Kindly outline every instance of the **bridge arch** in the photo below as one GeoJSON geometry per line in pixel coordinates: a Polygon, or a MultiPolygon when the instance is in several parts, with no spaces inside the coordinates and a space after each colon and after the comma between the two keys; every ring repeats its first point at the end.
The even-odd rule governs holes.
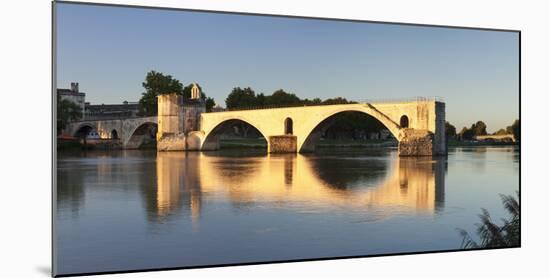
{"type": "Polygon", "coordinates": [[[268,138],[266,135],[267,133],[261,130],[261,128],[251,123],[252,121],[238,117],[232,117],[223,120],[216,125],[210,130],[204,132],[204,137],[202,144],[202,150],[215,150],[219,149],[219,141],[220,137],[226,129],[224,129],[228,127],[232,124],[235,124],[240,122],[248,125],[256,130],[267,142],[268,138]]]}
{"type": "Polygon", "coordinates": [[[119,139],[118,131],[116,129],[112,129],[111,132],[110,140],[111,139],[119,139]]]}
{"type": "Polygon", "coordinates": [[[136,124],[132,127],[131,127],[129,132],[124,140],[124,147],[128,149],[139,148],[139,146],[147,140],[152,140],[155,138],[155,134],[151,134],[150,131],[155,129],[155,133],[158,126],[157,122],[151,121],[141,121],[136,124]]]}
{"type": "Polygon", "coordinates": [[[97,131],[97,126],[91,123],[85,122],[76,126],[71,133],[71,136],[79,138],[84,138],[89,132],[93,130],[97,131]]]}
{"type": "Polygon", "coordinates": [[[309,152],[314,150],[323,133],[330,125],[330,121],[338,115],[349,112],[354,112],[363,114],[371,117],[381,123],[386,128],[398,142],[401,138],[400,133],[401,127],[396,123],[382,114],[368,107],[365,108],[353,107],[347,108],[339,108],[328,112],[317,118],[309,124],[309,126],[302,131],[303,139],[298,141],[298,152],[309,152]]]}

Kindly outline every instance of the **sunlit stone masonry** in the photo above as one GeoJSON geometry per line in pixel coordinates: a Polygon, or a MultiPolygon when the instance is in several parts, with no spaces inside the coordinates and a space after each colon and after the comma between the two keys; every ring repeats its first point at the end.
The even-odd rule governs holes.
{"type": "Polygon", "coordinates": [[[269,153],[307,152],[314,151],[321,136],[323,128],[319,128],[326,119],[343,112],[352,111],[365,113],[379,120],[392,134],[399,142],[399,156],[422,156],[445,155],[447,151],[445,136],[445,104],[441,101],[423,98],[411,101],[380,103],[373,104],[367,103],[328,105],[216,112],[205,113],[205,103],[195,93],[194,98],[185,100],[182,96],[174,94],[158,96],[158,120],[157,147],[158,151],[205,151],[216,150],[220,148],[219,141],[226,125],[238,121],[246,122],[255,128],[267,139],[269,153]]]}
{"type": "Polygon", "coordinates": [[[201,114],[205,113],[205,103],[196,92],[192,92],[192,99],[185,99],[180,95],[172,94],[162,95],[158,96],[158,117],[157,148],[158,151],[174,151],[197,150],[201,150],[201,146],[200,141],[193,139],[191,133],[195,131],[199,130],[201,114]]]}

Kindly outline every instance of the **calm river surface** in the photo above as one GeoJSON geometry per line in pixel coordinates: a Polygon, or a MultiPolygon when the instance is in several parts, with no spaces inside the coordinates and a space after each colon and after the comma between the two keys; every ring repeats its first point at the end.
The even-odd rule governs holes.
{"type": "Polygon", "coordinates": [[[113,152],[59,153],[57,171],[56,244],[57,274],[237,263],[455,249],[460,248],[461,240],[456,228],[462,228],[475,235],[475,223],[479,222],[477,215],[482,207],[488,209],[494,220],[506,216],[498,194],[514,194],[519,187],[519,151],[513,147],[465,147],[449,149],[448,158],[399,158],[395,149],[331,151],[307,155],[269,155],[256,151],[186,152],[125,151],[113,152]]]}

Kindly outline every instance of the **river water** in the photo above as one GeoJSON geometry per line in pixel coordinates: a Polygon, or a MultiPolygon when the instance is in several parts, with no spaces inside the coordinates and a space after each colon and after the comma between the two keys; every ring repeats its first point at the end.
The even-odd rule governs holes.
{"type": "Polygon", "coordinates": [[[307,155],[269,155],[260,151],[178,152],[132,151],[72,153],[59,153],[57,164],[57,199],[54,219],[56,228],[56,268],[58,274],[62,274],[271,261],[458,249],[462,239],[457,229],[465,229],[475,236],[475,228],[481,208],[487,208],[494,220],[506,216],[498,194],[514,194],[519,188],[519,151],[514,147],[464,147],[450,149],[447,158],[399,158],[395,149],[326,151],[307,155]]]}

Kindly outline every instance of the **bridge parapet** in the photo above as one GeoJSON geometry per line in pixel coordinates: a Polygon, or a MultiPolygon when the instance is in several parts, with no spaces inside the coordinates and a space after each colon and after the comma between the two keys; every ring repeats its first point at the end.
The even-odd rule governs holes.
{"type": "Polygon", "coordinates": [[[220,111],[216,111],[204,112],[207,113],[213,113],[230,112],[252,110],[274,109],[303,107],[320,106],[340,105],[345,104],[371,104],[375,105],[386,104],[395,104],[417,102],[444,102],[442,97],[436,96],[432,96],[428,97],[422,97],[400,98],[382,98],[372,99],[352,100],[348,103],[304,103],[286,104],[268,105],[246,106],[230,108],[220,111]]]}

